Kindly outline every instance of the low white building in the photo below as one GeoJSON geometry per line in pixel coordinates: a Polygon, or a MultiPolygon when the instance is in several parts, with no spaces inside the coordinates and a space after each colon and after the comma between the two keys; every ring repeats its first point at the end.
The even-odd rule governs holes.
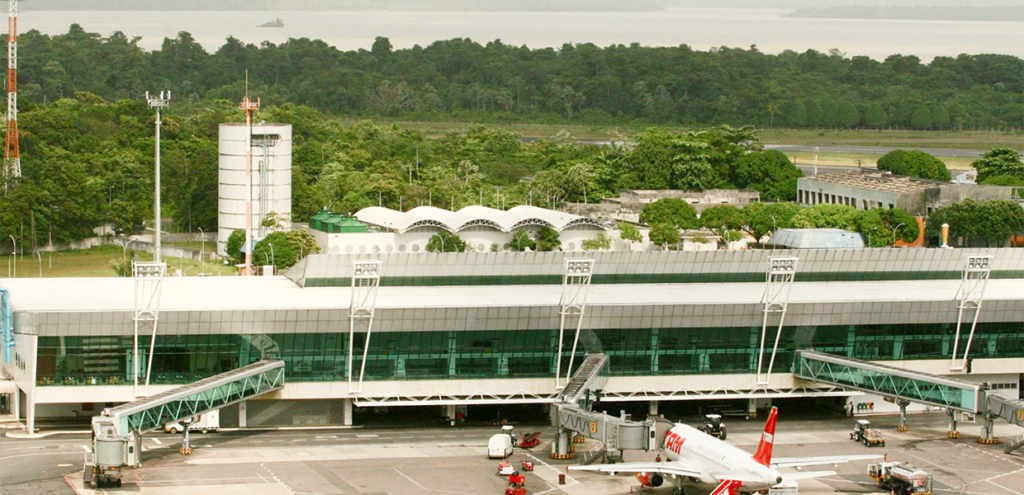
{"type": "Polygon", "coordinates": [[[489,252],[494,244],[503,249],[511,242],[516,231],[525,230],[534,238],[541,227],[549,227],[557,231],[564,251],[583,251],[583,241],[596,238],[599,232],[614,238],[603,225],[589,218],[558,211],[523,205],[505,211],[482,206],[469,206],[456,212],[428,206],[421,206],[405,212],[379,207],[366,208],[356,213],[354,218],[371,228],[369,233],[330,233],[312,230],[325,254],[385,253],[411,253],[424,252],[431,237],[443,230],[459,236],[467,245],[467,249],[478,252],[489,252]]]}

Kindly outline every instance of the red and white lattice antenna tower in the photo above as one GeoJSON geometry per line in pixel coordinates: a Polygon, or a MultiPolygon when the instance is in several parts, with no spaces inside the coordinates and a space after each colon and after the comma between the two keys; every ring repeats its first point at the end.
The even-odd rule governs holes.
{"type": "Polygon", "coordinates": [[[245,111],[246,117],[246,193],[246,219],[245,242],[246,251],[245,254],[245,265],[243,275],[248,276],[252,275],[253,267],[252,262],[253,256],[253,252],[252,234],[253,230],[252,223],[252,190],[253,186],[252,177],[252,111],[259,111],[260,103],[259,98],[254,102],[249,98],[248,83],[248,73],[246,70],[246,86],[245,95],[239,107],[245,111]]]}
{"type": "Polygon", "coordinates": [[[8,103],[6,119],[6,136],[4,172],[5,185],[6,184],[21,177],[20,156],[17,117],[18,113],[17,102],[17,74],[18,32],[17,28],[18,0],[9,0],[8,68],[7,88],[8,96],[8,103]]]}

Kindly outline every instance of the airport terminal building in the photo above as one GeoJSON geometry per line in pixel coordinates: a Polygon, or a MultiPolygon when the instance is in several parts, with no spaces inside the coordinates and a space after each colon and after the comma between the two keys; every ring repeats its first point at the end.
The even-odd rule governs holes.
{"type": "Polygon", "coordinates": [[[627,252],[586,253],[592,261],[581,319],[565,309],[567,261],[582,258],[581,253],[406,253],[313,255],[301,261],[284,276],[165,278],[162,283],[154,348],[150,365],[151,326],[139,325],[139,364],[134,356],[136,283],[133,279],[9,279],[0,282],[6,294],[2,308],[11,323],[11,359],[1,364],[15,387],[20,412],[25,418],[91,415],[106,405],[134,399],[133,371],[150,369],[151,394],[265,359],[284,359],[287,383],[283,389],[239,408],[239,424],[351,424],[353,407],[404,406],[551,402],[571,365],[578,366],[585,353],[604,352],[610,359],[602,401],[742,400],[751,402],[793,397],[845,397],[858,393],[803,381],[790,373],[795,350],[809,349],[939,374],[949,374],[955,346],[962,356],[973,316],[964,320],[957,340],[961,281],[965,255],[991,255],[991,270],[969,352],[969,367],[960,378],[991,383],[991,389],[1017,399],[1024,374],[1024,249],[824,249],[799,251],[627,252]],[[784,319],[773,313],[766,319],[766,269],[770,257],[797,259],[794,281],[787,287],[784,319]],[[373,320],[349,318],[356,306],[366,309],[365,288],[353,287],[354,261],[379,260],[379,286],[370,305],[373,320]],[[776,352],[772,353],[780,320],[782,325],[776,352]]]}

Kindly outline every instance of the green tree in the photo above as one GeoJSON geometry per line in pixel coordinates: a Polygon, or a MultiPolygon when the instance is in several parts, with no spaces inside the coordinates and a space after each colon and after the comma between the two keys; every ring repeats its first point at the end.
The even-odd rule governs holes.
{"type": "Polygon", "coordinates": [[[517,251],[535,250],[536,244],[532,238],[529,235],[527,231],[521,229],[515,231],[511,240],[508,245],[509,249],[517,251]]]}
{"type": "Polygon", "coordinates": [[[607,249],[611,248],[611,239],[602,232],[599,232],[594,239],[586,239],[581,242],[585,251],[593,251],[607,249]]]}
{"type": "Polygon", "coordinates": [[[641,223],[652,226],[655,224],[666,224],[671,225],[678,229],[691,229],[695,228],[699,225],[696,213],[693,207],[683,199],[664,198],[645,205],[641,211],[639,219],[641,223]]]}
{"type": "Polygon", "coordinates": [[[442,230],[430,238],[426,246],[426,250],[433,253],[444,252],[463,252],[466,248],[466,244],[458,235],[450,233],[446,230],[442,230]]]}
{"type": "Polygon", "coordinates": [[[762,198],[787,201],[796,200],[797,190],[797,180],[805,175],[789,159],[785,154],[777,150],[769,150],[745,154],[736,161],[735,185],[742,188],[748,188],[761,192],[762,198]]]}
{"type": "Polygon", "coordinates": [[[897,239],[907,242],[914,242],[919,235],[919,230],[917,219],[901,209],[872,209],[858,212],[855,221],[856,231],[864,235],[868,247],[880,247],[893,246],[897,239]]]}
{"type": "Polygon", "coordinates": [[[542,226],[537,230],[536,247],[536,251],[556,251],[561,249],[561,243],[559,233],[553,228],[546,226],[542,226]]]}
{"type": "Polygon", "coordinates": [[[1000,175],[991,177],[979,183],[982,185],[1017,186],[1024,186],[1024,178],[1010,175],[1000,175]]]}
{"type": "Polygon", "coordinates": [[[732,205],[716,205],[708,208],[703,211],[700,217],[701,226],[716,233],[718,236],[724,236],[726,231],[738,229],[744,225],[745,219],[741,210],[732,205]]]}
{"type": "Polygon", "coordinates": [[[931,129],[933,126],[933,117],[931,112],[926,105],[918,105],[914,111],[911,120],[911,125],[913,128],[921,130],[926,129],[931,129]]]}
{"type": "Polygon", "coordinates": [[[240,229],[232,231],[226,243],[225,251],[227,255],[234,264],[239,264],[244,262],[241,249],[245,242],[245,231],[240,229]]]}
{"type": "Polygon", "coordinates": [[[793,218],[802,208],[792,203],[785,202],[779,203],[765,203],[757,202],[746,205],[742,210],[744,218],[745,230],[759,241],[766,235],[773,232],[777,229],[789,228],[793,218]]]}
{"type": "Polygon", "coordinates": [[[876,129],[880,129],[886,126],[888,122],[888,118],[880,103],[876,102],[873,102],[866,111],[864,119],[867,126],[876,129]]]}
{"type": "Polygon", "coordinates": [[[880,170],[885,170],[896,174],[942,181],[949,181],[951,177],[946,165],[939,159],[922,151],[914,150],[909,151],[903,150],[895,150],[884,155],[878,160],[877,165],[880,170]]]}
{"type": "Polygon", "coordinates": [[[821,126],[825,124],[822,106],[815,100],[811,100],[806,104],[807,114],[807,123],[812,126],[821,126]]]}
{"type": "Polygon", "coordinates": [[[848,206],[835,204],[820,204],[808,208],[804,208],[793,217],[791,223],[792,227],[800,229],[827,228],[843,229],[856,232],[857,209],[848,206]]]}
{"type": "Polygon", "coordinates": [[[935,129],[947,129],[950,124],[950,115],[947,109],[942,105],[936,105],[932,111],[932,123],[935,129]]]}
{"type": "Polygon", "coordinates": [[[620,222],[618,225],[618,229],[620,233],[620,238],[630,243],[630,244],[635,243],[642,242],[643,239],[640,231],[637,227],[630,223],[624,222],[620,222]]]}
{"type": "Polygon", "coordinates": [[[321,253],[321,249],[312,234],[306,230],[291,230],[286,232],[288,241],[291,245],[299,254],[299,260],[309,255],[321,253]]]}
{"type": "Polygon", "coordinates": [[[806,105],[799,101],[789,101],[783,108],[783,120],[787,126],[799,128],[805,126],[807,123],[808,118],[806,105]]]}
{"type": "Polygon", "coordinates": [[[1000,176],[1010,176],[1024,179],[1024,163],[1022,163],[1020,153],[1015,150],[1008,148],[996,148],[986,153],[978,160],[971,164],[978,172],[978,181],[983,182],[993,177],[1000,176]]]}
{"type": "Polygon", "coordinates": [[[957,239],[962,239],[964,245],[970,245],[971,238],[981,235],[978,229],[982,222],[979,204],[969,198],[964,201],[936,209],[928,217],[926,224],[926,236],[930,239],[935,240],[941,238],[941,224],[948,224],[950,229],[950,245],[957,244],[957,239]]]}
{"type": "Polygon", "coordinates": [[[678,246],[680,239],[680,235],[679,231],[674,225],[667,223],[656,223],[651,228],[649,234],[651,241],[657,246],[667,250],[671,247],[678,246]]]}
{"type": "Polygon", "coordinates": [[[298,260],[299,253],[290,242],[286,232],[275,232],[268,235],[257,243],[253,251],[253,265],[273,265],[280,269],[287,269],[294,265],[298,260]]]}
{"type": "Polygon", "coordinates": [[[829,127],[837,127],[839,124],[839,106],[833,99],[825,99],[821,104],[821,117],[822,125],[829,127]]]}
{"type": "Polygon", "coordinates": [[[861,116],[855,105],[852,102],[846,101],[839,106],[839,122],[842,127],[847,128],[857,127],[861,120],[861,116]]]}
{"type": "Polygon", "coordinates": [[[977,234],[984,238],[988,247],[1000,247],[1006,245],[1011,236],[1024,234],[1024,210],[1018,202],[1010,200],[991,200],[981,204],[978,209],[978,217],[977,234]]]}

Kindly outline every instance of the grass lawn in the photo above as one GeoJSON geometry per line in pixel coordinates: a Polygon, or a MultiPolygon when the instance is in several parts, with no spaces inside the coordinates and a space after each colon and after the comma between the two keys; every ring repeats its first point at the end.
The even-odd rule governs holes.
{"type": "MultiPolygon", "coordinates": [[[[109,262],[112,260],[120,260],[125,254],[120,246],[102,246],[84,250],[76,250],[48,253],[41,253],[42,277],[113,277],[117,275],[109,262]]],[[[236,269],[232,266],[227,266],[214,262],[206,262],[200,271],[199,261],[177,258],[165,258],[169,274],[175,274],[178,269],[184,268],[187,276],[194,276],[202,271],[213,275],[232,276],[236,274],[236,269]]],[[[17,258],[17,277],[37,278],[40,274],[40,257],[26,254],[17,258]]],[[[11,256],[0,256],[0,276],[9,276],[12,267],[11,256]],[[6,266],[8,271],[3,271],[6,266]]],[[[152,254],[144,252],[129,251],[127,255],[143,261],[152,261],[152,254]]]]}
{"type": "MultiPolygon", "coordinates": [[[[805,129],[761,129],[760,134],[765,142],[775,144],[791,144],[829,146],[872,146],[967,149],[987,150],[997,147],[1008,147],[1024,151],[1024,131],[1010,132],[988,131],[923,131],[901,130],[827,130],[805,129]]],[[[565,129],[577,138],[601,140],[619,138],[640,132],[651,125],[640,125],[506,124],[484,124],[518,133],[526,137],[550,137],[565,129]]],[[[401,121],[396,123],[401,127],[420,131],[428,136],[437,137],[451,131],[464,130],[478,124],[461,122],[415,122],[401,121]]],[[[692,130],[684,127],[666,126],[677,131],[692,130]]],[[[354,124],[355,120],[345,121],[346,126],[354,124]]],[[[380,123],[390,123],[386,120],[376,120],[380,123]]]]}

